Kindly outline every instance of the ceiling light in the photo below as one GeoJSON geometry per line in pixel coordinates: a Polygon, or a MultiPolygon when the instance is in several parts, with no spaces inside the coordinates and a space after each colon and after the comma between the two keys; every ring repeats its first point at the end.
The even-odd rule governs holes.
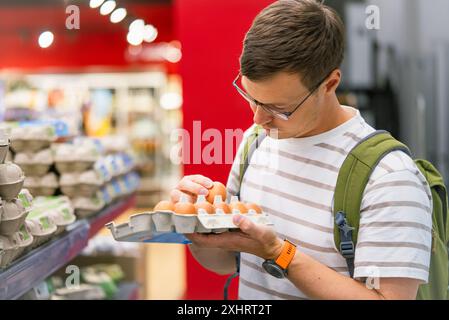
{"type": "Polygon", "coordinates": [[[104,2],[100,9],[100,14],[103,15],[107,15],[111,13],[115,8],[116,6],[116,2],[113,0],[109,0],[105,2],[104,2]]]}
{"type": "Polygon", "coordinates": [[[44,31],[46,32],[41,33],[38,39],[38,43],[41,48],[47,48],[52,45],[52,44],[54,40],[54,35],[53,33],[49,31],[44,31]]]}
{"type": "Polygon", "coordinates": [[[110,21],[113,23],[118,23],[121,21],[126,17],[127,13],[126,9],[122,8],[119,8],[112,12],[112,13],[110,17],[110,21]]]}
{"type": "Polygon", "coordinates": [[[101,6],[105,0],[90,0],[89,6],[92,8],[97,8],[101,6]]]}

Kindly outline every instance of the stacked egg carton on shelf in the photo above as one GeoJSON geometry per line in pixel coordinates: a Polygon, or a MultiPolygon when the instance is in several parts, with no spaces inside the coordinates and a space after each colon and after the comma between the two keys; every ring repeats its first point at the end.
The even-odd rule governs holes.
{"type": "Polygon", "coordinates": [[[155,207],[153,212],[147,212],[138,214],[131,216],[129,222],[121,224],[116,226],[112,221],[105,226],[109,228],[114,238],[119,241],[143,242],[151,239],[157,233],[170,233],[175,232],[180,234],[197,233],[219,233],[228,231],[237,227],[233,222],[234,215],[245,215],[249,219],[256,223],[268,225],[272,224],[267,214],[262,212],[261,208],[257,204],[240,202],[237,196],[232,196],[229,202],[226,201],[227,195],[225,185],[214,181],[214,186],[210,189],[207,197],[202,195],[197,197],[196,202],[191,204],[184,195],[177,204],[169,201],[161,201],[155,207]]]}
{"type": "Polygon", "coordinates": [[[103,177],[94,169],[94,165],[101,155],[97,147],[91,144],[83,143],[62,143],[52,145],[54,154],[56,170],[59,172],[59,183],[61,192],[70,199],[75,209],[76,214],[79,218],[83,218],[100,210],[105,206],[105,202],[100,196],[99,191],[104,183],[103,177]]]}
{"type": "Polygon", "coordinates": [[[14,163],[20,166],[26,176],[24,187],[30,191],[33,196],[50,196],[54,194],[58,188],[57,175],[53,172],[49,172],[54,162],[52,152],[50,148],[51,144],[56,138],[54,128],[50,125],[43,125],[36,125],[11,128],[11,146],[14,152],[14,163]]]}
{"type": "Polygon", "coordinates": [[[73,144],[62,144],[54,145],[54,149],[56,168],[60,175],[59,180],[60,189],[62,193],[70,198],[75,209],[76,215],[80,218],[84,218],[89,217],[99,212],[102,208],[116,200],[132,193],[137,187],[138,181],[138,177],[133,171],[134,167],[134,163],[131,157],[125,154],[102,155],[101,148],[94,139],[84,138],[76,139],[73,144]]]}
{"type": "MultiPolygon", "coordinates": [[[[22,189],[26,179],[23,170],[17,165],[13,163],[4,161],[9,148],[9,139],[4,131],[0,131],[0,195],[1,199],[0,216],[0,268],[7,267],[12,262],[27,252],[39,246],[64,230],[67,225],[74,222],[73,208],[70,216],[70,209],[71,205],[66,201],[62,204],[56,206],[54,202],[56,198],[61,202],[65,201],[59,197],[51,197],[52,203],[46,197],[38,201],[39,197],[34,199],[28,189],[22,189]]],[[[15,150],[21,150],[20,146],[15,150]]]]}
{"type": "Polygon", "coordinates": [[[6,267],[13,261],[19,257],[32,243],[33,239],[28,229],[25,224],[25,220],[29,212],[29,201],[31,197],[28,192],[21,192],[25,177],[23,172],[19,166],[9,162],[4,162],[8,153],[10,142],[8,135],[2,130],[0,133],[0,192],[1,202],[0,211],[0,268],[6,267]]]}

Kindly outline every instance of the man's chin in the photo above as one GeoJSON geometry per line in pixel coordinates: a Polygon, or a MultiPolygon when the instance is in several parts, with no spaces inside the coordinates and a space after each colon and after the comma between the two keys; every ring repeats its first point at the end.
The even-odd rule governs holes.
{"type": "Polygon", "coordinates": [[[266,133],[270,138],[277,139],[285,139],[290,137],[286,134],[277,129],[266,129],[266,133]]]}

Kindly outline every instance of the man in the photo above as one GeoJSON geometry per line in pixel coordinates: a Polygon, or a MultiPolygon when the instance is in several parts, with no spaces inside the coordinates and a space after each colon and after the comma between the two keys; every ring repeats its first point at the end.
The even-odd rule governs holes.
{"type": "MultiPolygon", "coordinates": [[[[241,61],[241,72],[235,83],[237,90],[249,103],[254,113],[254,122],[267,130],[276,129],[277,137],[268,136],[254,153],[240,189],[241,200],[258,203],[274,222],[274,228],[255,224],[239,215],[233,219],[241,231],[210,235],[200,234],[187,235],[192,241],[190,249],[195,258],[206,268],[220,274],[230,274],[236,271],[235,252],[241,252],[239,299],[415,299],[419,285],[427,282],[431,248],[431,196],[429,187],[410,157],[399,151],[388,154],[376,167],[364,192],[361,208],[361,219],[355,258],[354,278],[350,278],[345,260],[336,248],[333,235],[334,223],[332,211],[333,195],[339,170],[349,151],[362,139],[374,131],[363,119],[356,109],[339,105],[335,92],[341,80],[340,66],[344,53],[344,27],[339,17],[332,9],[314,0],[287,0],[276,2],[265,9],[257,16],[245,39],[241,61]],[[275,260],[282,255],[286,262],[282,267],[288,275],[282,279],[275,278],[262,267],[264,261],[275,260]],[[379,284],[370,287],[365,284],[365,278],[378,278],[379,284]],[[268,160],[274,156],[278,157],[275,165],[268,160]],[[298,247],[293,248],[286,239],[298,247]],[[288,248],[290,256],[284,258],[288,248]]],[[[172,192],[172,200],[177,201],[182,193],[187,194],[193,202],[197,194],[207,194],[211,184],[211,180],[200,175],[184,177],[172,192]]],[[[227,187],[231,194],[238,193],[239,156],[242,151],[241,145],[230,174],[227,187]]]]}

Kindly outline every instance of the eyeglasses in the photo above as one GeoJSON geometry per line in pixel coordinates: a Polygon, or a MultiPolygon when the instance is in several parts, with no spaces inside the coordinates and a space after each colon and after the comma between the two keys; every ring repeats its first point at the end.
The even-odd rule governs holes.
{"type": "Polygon", "coordinates": [[[283,112],[275,110],[273,108],[279,109],[284,108],[279,106],[274,105],[270,105],[264,104],[259,102],[253,98],[241,88],[237,85],[238,80],[242,77],[240,72],[234,81],[233,80],[233,85],[241,96],[247,101],[249,102],[252,108],[259,106],[266,112],[282,120],[287,121],[307,100],[321,85],[328,77],[330,73],[321,81],[314,87],[312,89],[308,95],[300,101],[300,103],[291,111],[287,112],[283,112]]]}

